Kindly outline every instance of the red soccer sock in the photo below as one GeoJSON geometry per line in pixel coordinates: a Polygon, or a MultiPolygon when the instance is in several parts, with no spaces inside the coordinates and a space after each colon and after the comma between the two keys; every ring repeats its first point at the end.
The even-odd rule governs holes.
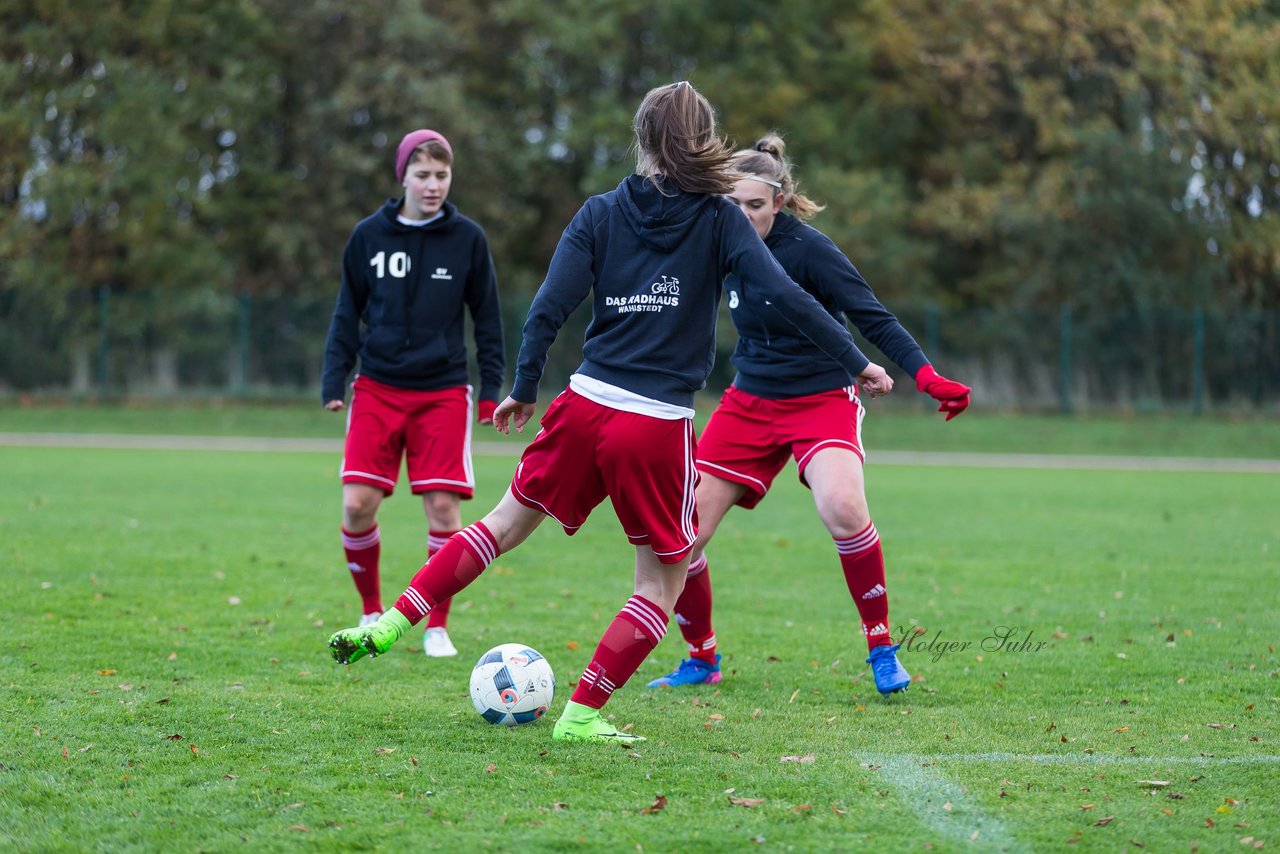
{"type": "Polygon", "coordinates": [[[715,665],[717,643],[712,624],[712,592],[707,558],[704,554],[689,566],[687,579],[683,591],[677,601],[674,610],[675,618],[692,658],[715,665]]]}
{"type": "Polygon", "coordinates": [[[376,522],[373,527],[362,533],[353,533],[342,527],[341,532],[341,539],[347,563],[357,590],[362,599],[364,614],[383,611],[380,593],[379,563],[380,557],[380,531],[376,522]]]}
{"type": "MultiPolygon", "coordinates": [[[[427,618],[427,628],[443,628],[447,626],[449,611],[452,600],[452,596],[436,604],[429,612],[427,618]]],[[[449,538],[459,532],[455,530],[431,530],[428,537],[428,561],[442,548],[449,538]]]]}
{"type": "Polygon", "coordinates": [[[883,554],[878,534],[873,523],[869,523],[861,532],[847,539],[834,538],[848,588],[857,606],[869,649],[892,643],[888,622],[888,605],[885,587],[885,572],[883,554]]]}
{"type": "Polygon", "coordinates": [[[637,595],[633,595],[607,628],[596,649],[591,662],[583,672],[571,697],[571,701],[596,709],[602,708],[616,689],[623,686],[665,635],[668,617],[657,605],[637,595]]]}
{"type": "Polygon", "coordinates": [[[482,522],[476,522],[455,534],[442,547],[415,575],[410,585],[393,606],[414,625],[420,622],[428,612],[467,586],[479,576],[498,554],[496,539],[482,522]]]}

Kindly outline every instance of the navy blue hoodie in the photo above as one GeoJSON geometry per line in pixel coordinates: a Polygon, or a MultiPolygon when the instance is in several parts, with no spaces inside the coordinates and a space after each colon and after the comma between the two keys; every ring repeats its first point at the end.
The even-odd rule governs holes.
{"type": "Polygon", "coordinates": [[[404,389],[431,390],[468,384],[468,368],[464,337],[464,306],[471,312],[480,378],[479,399],[497,401],[503,381],[504,361],[502,326],[495,272],[486,237],[481,227],[446,201],[441,218],[422,226],[408,226],[396,220],[401,199],[389,199],[378,211],[356,225],[344,250],[342,283],[328,333],[322,377],[322,401],[344,400],[345,384],[358,356],[360,373],[376,381],[404,389]]]}
{"type": "MultiPolygon", "coordinates": [[[[788,214],[777,216],[765,242],[788,275],[822,304],[829,314],[843,325],[846,315],[867,339],[912,377],[928,361],[918,345],[889,310],[882,305],[855,266],[826,235],[788,214]]],[[[743,391],[768,399],[795,397],[837,389],[849,385],[843,368],[799,332],[785,317],[761,301],[744,297],[738,277],[731,275],[725,282],[732,318],[740,336],[731,360],[737,369],[734,385],[743,391]]]]}
{"type": "Polygon", "coordinates": [[[593,291],[593,316],[586,333],[580,373],[652,399],[690,407],[694,392],[703,387],[714,360],[716,312],[725,274],[736,273],[745,290],[772,304],[848,374],[846,385],[869,364],[846,330],[809,295],[788,278],[741,211],[722,196],[686,193],[667,186],[665,195],[651,180],[632,174],[613,191],[588,199],[565,230],[527,317],[511,396],[519,402],[534,403],[549,347],[569,314],[593,291]]]}

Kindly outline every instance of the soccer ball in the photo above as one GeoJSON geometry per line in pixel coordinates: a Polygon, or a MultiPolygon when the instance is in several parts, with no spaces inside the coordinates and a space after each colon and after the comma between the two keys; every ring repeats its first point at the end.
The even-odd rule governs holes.
{"type": "Polygon", "coordinates": [[[555,677],[547,660],[533,649],[523,644],[508,643],[496,646],[481,656],[471,674],[470,691],[475,708],[488,723],[510,726],[532,722],[545,715],[553,700],[555,685],[555,677]]]}

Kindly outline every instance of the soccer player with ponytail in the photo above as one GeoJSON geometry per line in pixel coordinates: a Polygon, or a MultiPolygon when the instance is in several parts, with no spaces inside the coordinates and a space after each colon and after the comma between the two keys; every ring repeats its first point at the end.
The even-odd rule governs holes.
{"type": "MultiPolygon", "coordinates": [[[[869,514],[864,488],[859,389],[848,383],[844,368],[795,332],[794,327],[772,306],[743,292],[735,274],[724,283],[739,339],[732,360],[738,372],[699,439],[697,466],[701,477],[696,493],[700,523],[699,537],[691,553],[689,577],[674,610],[691,657],[648,687],[714,684],[721,680],[715,633],[712,626],[712,591],[705,549],[728,510],[735,505],[755,508],[791,455],[796,458],[800,479],[812,492],[819,515],[831,535],[846,582],[859,613],[876,687],[883,695],[906,690],[911,678],[898,661],[889,630],[884,558],[878,534],[869,514]]],[[[842,324],[847,317],[878,348],[916,380],[917,389],[934,397],[948,421],[968,407],[970,388],[938,375],[910,334],[879,301],[856,268],[828,237],[804,222],[822,208],[797,190],[782,139],[772,133],[734,157],[739,178],[728,197],[743,211],[785,271],[842,324]]],[[[875,398],[881,391],[864,385],[862,391],[875,398]]]]}
{"type": "Polygon", "coordinates": [[[340,664],[386,652],[401,635],[443,601],[469,585],[497,556],[517,547],[549,516],[571,536],[600,502],[609,497],[635,553],[634,593],[608,625],[553,731],[553,739],[626,745],[643,739],[615,728],[599,713],[614,691],[623,686],[665,634],[669,615],[684,584],[698,528],[692,397],[704,384],[714,357],[716,312],[726,274],[733,274],[741,292],[768,302],[842,371],[846,384],[857,378],[879,392],[891,389],[888,375],[859,352],[846,328],[785,275],[740,209],[723,195],[733,191],[732,153],[718,134],[712,106],[686,81],[651,89],[634,117],[637,170],[610,192],[589,199],[565,229],[527,317],[511,395],[498,406],[493,420],[498,430],[521,429],[531,420],[549,347],[568,316],[585,299],[592,298],[593,315],[584,339],[582,364],[542,417],[540,432],[525,450],[506,495],[487,516],[453,536],[419,571],[399,601],[373,626],[340,630],[330,640],[331,653],[340,664]]]}

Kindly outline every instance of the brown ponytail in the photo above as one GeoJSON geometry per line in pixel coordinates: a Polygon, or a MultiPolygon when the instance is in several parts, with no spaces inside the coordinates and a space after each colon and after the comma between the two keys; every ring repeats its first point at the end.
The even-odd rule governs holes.
{"type": "Polygon", "coordinates": [[[723,194],[731,191],[735,181],[729,170],[733,155],[726,141],[718,134],[714,111],[709,102],[686,81],[652,89],[645,97],[634,118],[637,173],[651,179],[656,186],[660,186],[655,176],[661,176],[683,192],[709,194],[723,194]]]}

